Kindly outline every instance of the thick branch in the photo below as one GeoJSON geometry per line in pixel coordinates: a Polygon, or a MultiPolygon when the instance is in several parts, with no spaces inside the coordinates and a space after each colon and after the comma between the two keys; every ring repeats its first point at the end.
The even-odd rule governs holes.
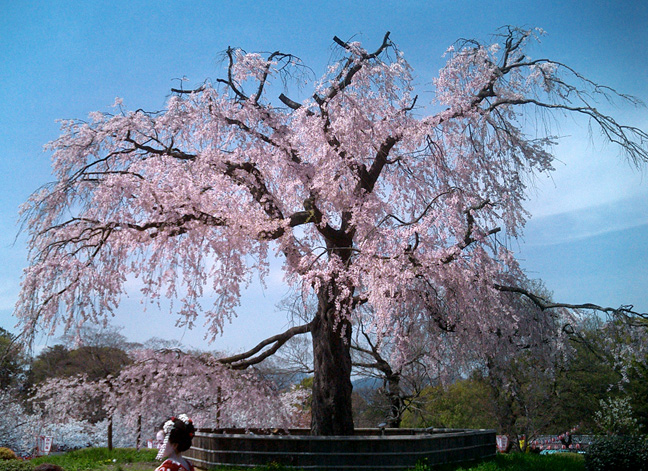
{"type": "Polygon", "coordinates": [[[289,98],[284,94],[282,92],[279,97],[280,101],[282,101],[285,105],[294,110],[301,108],[301,104],[289,98]]]}
{"type": "Polygon", "coordinates": [[[391,150],[400,139],[396,137],[390,136],[383,143],[378,151],[374,160],[369,170],[368,171],[364,165],[359,169],[360,180],[357,185],[368,193],[372,192],[377,181],[384,167],[388,162],[388,155],[391,150]]]}
{"type": "Polygon", "coordinates": [[[150,146],[139,143],[130,137],[130,131],[126,135],[125,141],[131,143],[136,149],[145,151],[151,154],[158,155],[168,155],[175,158],[182,160],[190,160],[192,161],[196,159],[196,155],[186,153],[176,148],[171,144],[168,148],[164,149],[156,149],[150,146]]]}
{"type": "MultiPolygon", "coordinates": [[[[388,46],[392,44],[389,38],[390,32],[387,32],[380,47],[373,54],[361,53],[359,62],[352,57],[349,57],[339,76],[338,81],[330,87],[328,92],[324,98],[316,94],[312,96],[321,107],[333,98],[346,87],[351,84],[354,75],[362,69],[364,62],[375,58],[385,50],[388,46]]],[[[349,51],[356,55],[359,52],[352,48],[349,44],[341,40],[336,35],[333,40],[345,49],[349,51]]]]}
{"type": "MultiPolygon", "coordinates": [[[[501,228],[497,227],[489,230],[481,235],[477,238],[473,236],[475,221],[473,214],[473,211],[480,210],[487,206],[492,204],[489,200],[485,200],[478,204],[473,206],[463,211],[466,216],[467,228],[462,241],[454,246],[460,252],[462,251],[472,244],[489,236],[497,233],[501,231],[501,228]]],[[[456,259],[457,253],[452,253],[442,260],[442,263],[446,264],[456,259]]]]}
{"type": "Polygon", "coordinates": [[[363,329],[362,333],[371,349],[370,351],[355,344],[350,345],[352,349],[364,354],[368,355],[374,359],[376,363],[367,363],[353,362],[353,366],[364,368],[376,369],[382,372],[386,378],[394,377],[394,373],[391,368],[388,362],[383,359],[377,347],[374,345],[369,336],[363,329]]]}
{"type": "Polygon", "coordinates": [[[311,323],[293,327],[282,333],[265,339],[250,350],[246,352],[217,360],[224,365],[229,365],[231,368],[241,370],[259,363],[273,354],[283,345],[294,336],[310,332],[311,328],[311,323]],[[272,347],[262,352],[261,351],[270,344],[272,347]]]}
{"type": "Polygon", "coordinates": [[[99,221],[86,218],[74,218],[68,222],[80,221],[91,224],[91,230],[105,230],[109,231],[118,230],[122,228],[131,229],[141,232],[146,232],[152,229],[156,229],[159,231],[150,235],[154,238],[160,231],[170,229],[173,236],[185,232],[183,228],[187,223],[194,221],[198,221],[206,225],[215,226],[226,226],[226,220],[201,212],[197,212],[197,214],[186,214],[174,220],[164,221],[151,221],[139,224],[127,222],[110,222],[102,223],[99,221]]]}

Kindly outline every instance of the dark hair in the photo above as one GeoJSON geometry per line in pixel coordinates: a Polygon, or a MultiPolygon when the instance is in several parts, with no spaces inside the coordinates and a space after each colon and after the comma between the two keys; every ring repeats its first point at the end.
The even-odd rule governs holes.
{"type": "Polygon", "coordinates": [[[176,444],[178,452],[183,452],[187,450],[191,447],[195,431],[195,427],[191,421],[186,423],[177,418],[172,418],[174,426],[169,435],[169,442],[176,444]]]}

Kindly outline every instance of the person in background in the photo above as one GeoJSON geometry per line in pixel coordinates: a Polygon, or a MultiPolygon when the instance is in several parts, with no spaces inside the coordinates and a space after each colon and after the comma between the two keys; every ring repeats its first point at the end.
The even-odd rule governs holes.
{"type": "Polygon", "coordinates": [[[194,471],[193,465],[186,459],[182,457],[182,453],[190,448],[195,432],[195,428],[190,418],[186,414],[182,414],[177,417],[172,417],[163,424],[164,439],[157,456],[157,460],[165,460],[155,471],[194,471]]]}

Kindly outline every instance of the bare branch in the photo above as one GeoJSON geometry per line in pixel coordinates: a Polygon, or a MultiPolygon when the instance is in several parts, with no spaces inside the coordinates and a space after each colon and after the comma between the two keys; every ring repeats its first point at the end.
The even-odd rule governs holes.
{"type": "Polygon", "coordinates": [[[204,85],[196,89],[189,90],[185,90],[181,89],[171,88],[171,92],[173,93],[182,94],[188,94],[199,93],[205,90],[205,86],[204,85]]]}
{"type": "Polygon", "coordinates": [[[283,345],[294,336],[310,332],[311,328],[311,323],[293,327],[282,333],[265,339],[250,350],[246,352],[228,357],[218,359],[219,362],[232,368],[241,370],[260,362],[272,355],[283,345]],[[272,347],[260,353],[263,349],[271,344],[272,347]]]}
{"type": "Polygon", "coordinates": [[[636,127],[622,125],[616,122],[612,117],[602,114],[595,108],[588,105],[584,106],[571,106],[564,104],[545,103],[536,99],[528,98],[522,98],[518,99],[500,99],[491,104],[487,111],[491,111],[500,106],[505,105],[522,105],[531,104],[541,108],[567,111],[582,114],[587,116],[598,124],[602,132],[609,141],[619,145],[628,156],[633,163],[638,166],[642,163],[648,163],[648,133],[636,127]]]}
{"type": "Polygon", "coordinates": [[[232,69],[234,65],[234,56],[233,58],[234,49],[231,47],[227,47],[226,54],[229,60],[228,69],[228,80],[218,79],[217,78],[217,82],[223,83],[227,85],[242,101],[248,101],[248,96],[243,93],[236,85],[234,82],[232,74],[232,69]]]}
{"type": "Polygon", "coordinates": [[[648,320],[648,313],[642,313],[634,311],[632,305],[623,305],[618,308],[604,307],[590,303],[576,304],[551,302],[525,289],[517,287],[495,284],[494,288],[500,291],[520,294],[526,297],[542,310],[561,308],[572,309],[576,310],[581,309],[598,311],[617,316],[620,315],[629,318],[639,318],[648,320]]]}
{"type": "MultiPolygon", "coordinates": [[[[364,53],[361,57],[364,59],[372,59],[376,57],[382,53],[388,46],[392,44],[389,39],[390,33],[388,30],[385,35],[382,43],[376,51],[372,54],[368,54],[364,53]]],[[[334,36],[333,40],[342,47],[347,50],[351,52],[355,52],[348,43],[343,41],[338,37],[334,36]]]]}

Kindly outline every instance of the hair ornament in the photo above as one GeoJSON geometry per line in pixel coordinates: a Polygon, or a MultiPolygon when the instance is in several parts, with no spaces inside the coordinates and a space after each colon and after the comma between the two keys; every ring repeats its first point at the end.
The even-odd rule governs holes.
{"type": "Polygon", "coordinates": [[[162,444],[159,449],[158,453],[156,457],[157,460],[162,460],[167,454],[168,445],[170,434],[173,429],[173,420],[168,420],[163,427],[164,435],[164,439],[162,444]]]}
{"type": "Polygon", "coordinates": [[[187,424],[187,425],[192,423],[192,421],[186,414],[182,414],[178,416],[178,419],[187,424]]]}

